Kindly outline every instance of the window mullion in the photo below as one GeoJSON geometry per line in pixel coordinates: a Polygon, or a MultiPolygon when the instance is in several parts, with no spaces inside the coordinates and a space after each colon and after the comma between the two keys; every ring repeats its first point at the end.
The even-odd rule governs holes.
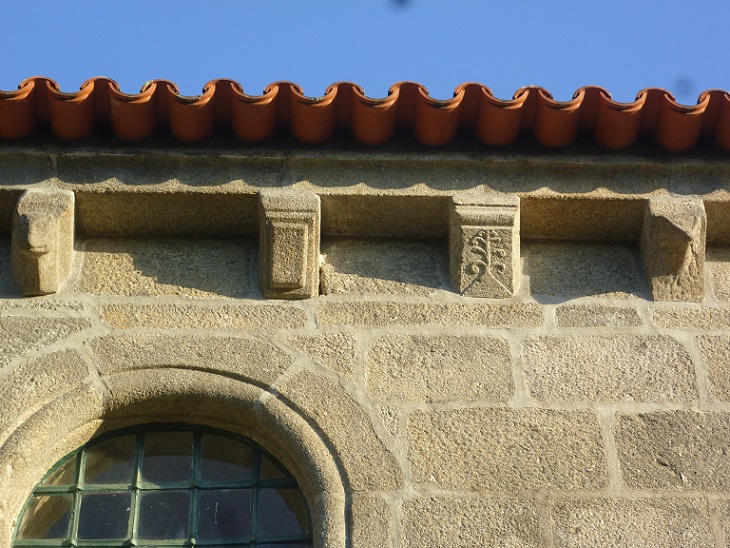
{"type": "Polygon", "coordinates": [[[131,528],[129,541],[132,546],[139,546],[137,538],[140,512],[141,498],[140,490],[141,476],[141,465],[144,452],[144,433],[141,432],[136,434],[136,445],[133,477],[132,500],[132,504],[131,509],[132,513],[131,520],[131,528]]]}
{"type": "Polygon", "coordinates": [[[189,526],[189,533],[188,537],[193,545],[196,543],[199,525],[199,514],[198,510],[200,491],[198,484],[200,475],[201,449],[201,432],[195,431],[193,441],[193,486],[191,500],[189,526]]]}
{"type": "Polygon", "coordinates": [[[258,539],[258,521],[257,517],[258,511],[258,496],[259,490],[258,485],[260,473],[261,454],[258,448],[252,446],[252,472],[253,486],[251,496],[251,514],[250,518],[251,528],[251,546],[256,546],[256,542],[258,539]]]}
{"type": "Polygon", "coordinates": [[[83,486],[86,457],[86,449],[80,451],[77,458],[75,474],[75,487],[73,491],[73,497],[70,524],[70,535],[69,542],[70,546],[78,546],[78,530],[81,496],[81,491],[83,486]]]}

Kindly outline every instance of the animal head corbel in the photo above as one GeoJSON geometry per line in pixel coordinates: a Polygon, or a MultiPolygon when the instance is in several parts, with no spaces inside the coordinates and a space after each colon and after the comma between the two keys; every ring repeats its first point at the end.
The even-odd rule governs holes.
{"type": "Polygon", "coordinates": [[[14,282],[23,295],[43,295],[55,293],[70,273],[73,257],[74,223],[74,195],[69,191],[58,189],[28,189],[18,200],[13,219],[11,261],[11,271],[14,282]]]}

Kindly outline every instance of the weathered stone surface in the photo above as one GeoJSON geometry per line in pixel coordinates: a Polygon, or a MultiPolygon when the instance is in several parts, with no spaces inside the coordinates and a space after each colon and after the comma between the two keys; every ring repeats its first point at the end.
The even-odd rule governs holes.
{"type": "Polygon", "coordinates": [[[707,222],[703,202],[697,199],[684,197],[656,196],[649,199],[646,206],[642,231],[641,248],[644,267],[654,299],[658,301],[701,301],[704,297],[705,273],[705,243],[707,222]]]}
{"type": "Polygon", "coordinates": [[[719,401],[730,401],[730,337],[726,336],[707,336],[697,338],[697,344],[706,367],[709,384],[709,392],[712,399],[719,401]]]}
{"type": "Polygon", "coordinates": [[[505,499],[452,497],[426,497],[406,500],[403,505],[401,532],[404,547],[463,547],[538,548],[544,545],[541,535],[536,503],[532,501],[505,499]]]}
{"type": "MultiPolygon", "coordinates": [[[[322,204],[323,233],[333,235],[347,235],[400,238],[431,238],[444,236],[447,232],[447,197],[428,193],[424,196],[414,196],[411,192],[391,194],[369,195],[343,187],[343,193],[335,194],[331,184],[336,178],[319,182],[322,204]]],[[[394,173],[388,168],[380,170],[380,176],[391,182],[394,173]]],[[[427,169],[431,175],[436,170],[430,165],[427,169]]],[[[362,181],[361,172],[355,175],[358,182],[362,181]]]]}
{"type": "Polygon", "coordinates": [[[584,305],[563,305],[555,308],[555,322],[560,327],[568,327],[591,328],[599,327],[628,328],[641,326],[641,320],[636,309],[629,307],[614,306],[597,304],[586,304],[584,305]]]}
{"type": "Polygon", "coordinates": [[[292,306],[264,304],[248,305],[201,306],[182,304],[110,304],[102,307],[102,319],[111,326],[122,329],[126,329],[139,327],[196,329],[263,330],[304,327],[307,321],[307,316],[304,310],[292,306]]]}
{"type": "Polygon", "coordinates": [[[259,211],[260,215],[259,228],[259,283],[264,296],[271,298],[299,299],[315,297],[319,292],[320,201],[319,196],[311,192],[284,190],[267,190],[259,193],[259,211]]]}
{"type": "Polygon", "coordinates": [[[279,394],[293,403],[310,422],[332,445],[347,477],[351,488],[356,491],[395,489],[402,485],[403,479],[402,471],[393,456],[386,448],[376,434],[369,416],[336,382],[308,371],[303,371],[286,379],[276,387],[279,394]]]}
{"type": "Polygon", "coordinates": [[[629,548],[642,547],[703,548],[715,545],[707,501],[702,499],[685,499],[651,498],[647,499],[577,499],[561,500],[554,503],[552,509],[554,544],[556,548],[619,547],[629,548]]]}
{"type": "Polygon", "coordinates": [[[630,488],[649,489],[700,489],[724,491],[730,490],[730,460],[727,456],[730,451],[730,414],[721,412],[700,412],[676,410],[639,414],[621,414],[616,417],[615,436],[625,482],[630,488]]]}
{"type": "Polygon", "coordinates": [[[95,339],[89,343],[91,349],[98,357],[99,370],[104,374],[136,369],[161,368],[167,366],[198,369],[231,375],[252,380],[258,383],[271,384],[291,363],[291,358],[273,345],[255,340],[229,337],[186,335],[143,334],[136,333],[108,336],[95,339]]]}
{"type": "MultiPolygon", "coordinates": [[[[707,234],[707,245],[730,245],[730,224],[724,221],[730,216],[730,201],[724,198],[717,200],[706,199],[704,204],[708,221],[707,234]]],[[[726,184],[722,179],[726,179],[718,174],[713,178],[714,188],[710,191],[724,189],[726,184]]],[[[696,184],[700,182],[695,176],[694,186],[690,181],[686,188],[692,188],[687,194],[697,194],[696,184]]],[[[677,193],[682,191],[673,185],[677,193]]]]}
{"type": "Polygon", "coordinates": [[[694,364],[688,351],[673,338],[664,336],[612,335],[565,335],[528,338],[522,346],[525,379],[530,395],[540,401],[561,402],[646,401],[652,402],[689,401],[697,399],[694,364]]]}
{"type": "Polygon", "coordinates": [[[253,241],[198,239],[175,240],[171,239],[132,240],[128,239],[95,239],[86,242],[82,254],[82,270],[75,287],[78,292],[107,295],[140,296],[172,295],[190,297],[248,297],[255,291],[252,285],[256,247],[253,241]]]}
{"type": "Polygon", "coordinates": [[[17,290],[12,284],[9,265],[10,265],[10,242],[8,238],[4,237],[0,237],[0,298],[4,298],[18,294],[17,290]]]}
{"type": "Polygon", "coordinates": [[[60,435],[67,434],[102,416],[102,397],[91,383],[84,383],[62,394],[39,409],[12,432],[0,449],[0,464],[3,474],[16,475],[14,480],[22,479],[28,487],[34,486],[53,464],[55,459],[47,462],[47,454],[58,445],[60,435]],[[28,478],[16,478],[29,471],[35,472],[32,485],[28,485],[28,478]]]}
{"type": "Polygon", "coordinates": [[[77,318],[46,318],[15,316],[0,317],[0,369],[15,359],[28,352],[39,349],[56,342],[72,334],[87,328],[90,324],[88,320],[77,318]]]}
{"type": "MultiPolygon", "coordinates": [[[[117,147],[113,150],[67,148],[60,150],[57,159],[57,177],[67,185],[96,192],[118,195],[135,188],[153,188],[159,192],[148,194],[173,195],[198,194],[200,189],[222,191],[249,186],[254,181],[264,187],[277,187],[284,181],[283,168],[283,152],[270,149],[264,154],[237,147],[235,151],[216,147],[216,153],[212,155],[210,149],[188,149],[189,154],[170,148],[153,149],[133,147],[117,147]]],[[[226,209],[217,215],[233,216],[236,210],[226,209]]],[[[87,223],[104,223],[104,220],[91,220],[87,223]]],[[[234,201],[235,197],[228,195],[228,202],[234,201]]],[[[221,219],[212,219],[208,222],[221,222],[221,219]]]]}
{"type": "Polygon", "coordinates": [[[508,344],[503,339],[482,336],[416,335],[385,335],[375,342],[368,352],[366,377],[368,393],[377,400],[393,402],[493,401],[506,402],[513,394],[510,352],[508,344]]]}
{"type": "Polygon", "coordinates": [[[398,325],[460,325],[494,327],[538,327],[543,323],[542,310],[538,305],[527,303],[503,304],[475,304],[453,303],[412,302],[359,301],[351,302],[323,300],[318,312],[319,321],[324,325],[345,325],[383,327],[398,325]]]}
{"type": "MultiPolygon", "coordinates": [[[[63,350],[24,362],[16,368],[0,378],[0,435],[3,439],[9,428],[24,416],[44,403],[82,383],[88,377],[89,373],[87,365],[75,350],[63,350]]],[[[4,350],[0,355],[0,359],[4,359],[4,350]]]]}
{"type": "Polygon", "coordinates": [[[458,410],[413,413],[409,419],[409,457],[414,480],[420,484],[450,489],[506,491],[529,489],[602,489],[607,483],[606,466],[597,416],[592,411],[563,411],[536,409],[517,409],[471,408],[458,410]]]}
{"type": "Polygon", "coordinates": [[[719,518],[721,529],[725,539],[726,543],[730,540],[730,501],[726,500],[719,503],[719,518]]]}
{"type": "Polygon", "coordinates": [[[0,178],[3,182],[3,186],[24,186],[36,184],[40,181],[52,179],[55,174],[54,166],[50,160],[48,150],[41,147],[10,147],[7,142],[0,153],[0,178]]]}
{"type": "Polygon", "coordinates": [[[319,363],[346,378],[352,378],[355,366],[355,345],[352,335],[345,333],[323,333],[316,335],[304,335],[287,338],[287,344],[307,355],[312,360],[319,363]]]}
{"type": "Polygon", "coordinates": [[[395,406],[382,406],[378,408],[379,415],[385,428],[392,436],[396,436],[398,434],[404,413],[399,406],[393,405],[395,406]]]}
{"type": "MultiPolygon", "coordinates": [[[[641,230],[644,205],[643,200],[636,199],[637,182],[624,173],[617,189],[624,196],[620,200],[608,195],[603,189],[609,181],[616,181],[616,164],[607,165],[605,171],[586,173],[586,163],[582,161],[569,165],[564,165],[555,173],[550,175],[535,165],[531,166],[526,181],[530,181],[533,187],[542,187],[535,193],[524,192],[520,183],[512,183],[507,189],[501,185],[493,187],[521,193],[521,233],[524,238],[537,238],[546,240],[619,241],[635,241],[641,230]],[[570,197],[554,193],[557,187],[571,193],[570,197]]],[[[644,192],[654,190],[659,184],[654,180],[641,186],[644,192]]],[[[637,172],[635,163],[633,173],[637,172]]]]}
{"type": "Polygon", "coordinates": [[[74,194],[67,190],[44,188],[35,188],[25,191],[18,201],[13,218],[11,246],[11,270],[13,281],[23,295],[44,295],[57,292],[70,273],[74,257],[74,194]]]}
{"type": "Polygon", "coordinates": [[[452,283],[457,290],[467,296],[491,298],[513,297],[519,287],[521,273],[520,264],[520,246],[519,197],[515,195],[495,193],[481,194],[470,192],[453,195],[450,213],[450,266],[452,283]]]}
{"type": "Polygon", "coordinates": [[[57,295],[51,295],[43,297],[38,297],[30,299],[18,299],[17,294],[12,297],[5,299],[0,297],[0,312],[7,314],[8,316],[18,314],[34,314],[37,312],[51,312],[56,317],[61,313],[65,314],[69,317],[78,317],[85,312],[88,308],[85,303],[75,298],[69,299],[61,298],[57,295]]]}
{"type": "Polygon", "coordinates": [[[706,266],[711,275],[711,281],[715,297],[721,301],[730,301],[730,247],[723,247],[719,248],[711,248],[706,250],[706,266]]]}
{"type": "Polygon", "coordinates": [[[652,321],[657,327],[695,331],[730,328],[730,309],[701,307],[697,306],[691,307],[666,307],[654,306],[650,308],[650,317],[652,321]]]}
{"type": "Polygon", "coordinates": [[[184,176],[170,182],[174,190],[167,192],[162,191],[158,185],[154,192],[140,192],[139,179],[116,185],[114,181],[105,181],[97,185],[86,181],[77,187],[77,225],[79,233],[91,235],[125,237],[175,236],[188,237],[214,236],[229,237],[233,234],[257,234],[256,194],[241,194],[219,187],[212,192],[199,190],[202,182],[210,182],[210,175],[206,174],[196,181],[184,181],[184,176]],[[108,186],[117,186],[120,192],[110,192],[108,186]]]}
{"type": "Polygon", "coordinates": [[[627,245],[613,244],[571,243],[554,243],[534,242],[523,246],[527,258],[525,266],[530,282],[530,290],[532,294],[570,297],[597,296],[619,298],[628,298],[645,293],[645,284],[642,279],[638,254],[636,249],[627,245]]]}
{"type": "Polygon", "coordinates": [[[352,546],[388,548],[393,546],[393,526],[390,505],[382,496],[375,494],[357,493],[353,498],[351,508],[353,526],[352,531],[352,546]]]}
{"type": "Polygon", "coordinates": [[[55,399],[40,409],[16,428],[0,447],[0,482],[3,486],[0,502],[0,546],[11,547],[16,520],[31,491],[55,463],[59,459],[88,440],[78,432],[88,433],[91,429],[84,430],[101,412],[100,396],[90,384],[84,384],[55,399]]]}
{"type": "Polygon", "coordinates": [[[437,243],[426,241],[392,240],[372,240],[348,238],[327,239],[322,246],[324,261],[321,272],[321,284],[323,294],[357,294],[368,295],[391,294],[405,294],[428,295],[443,287],[446,258],[445,249],[437,243]]]}

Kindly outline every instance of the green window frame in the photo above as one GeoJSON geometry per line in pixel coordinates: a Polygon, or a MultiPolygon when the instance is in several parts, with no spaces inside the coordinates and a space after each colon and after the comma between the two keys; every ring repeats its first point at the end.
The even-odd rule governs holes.
{"type": "Polygon", "coordinates": [[[60,460],[34,489],[17,520],[13,548],[108,547],[152,547],[299,548],[312,547],[312,522],[309,507],[295,479],[277,460],[250,439],[217,429],[187,425],[155,425],[138,426],[103,434],[60,460]],[[175,528],[178,533],[168,538],[165,533],[175,528]]]}

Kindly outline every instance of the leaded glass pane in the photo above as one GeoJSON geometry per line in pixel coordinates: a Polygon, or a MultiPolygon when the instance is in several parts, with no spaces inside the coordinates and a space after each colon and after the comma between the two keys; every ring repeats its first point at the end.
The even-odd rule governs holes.
{"type": "Polygon", "coordinates": [[[144,450],[144,456],[142,466],[142,481],[159,484],[169,482],[188,482],[192,481],[193,463],[193,437],[192,432],[150,432],[145,435],[144,450]]]}
{"type": "Polygon", "coordinates": [[[79,515],[78,539],[127,539],[131,512],[131,493],[83,493],[81,497],[79,515]]]}
{"type": "Polygon", "coordinates": [[[65,462],[50,473],[47,476],[41,484],[41,486],[50,486],[73,485],[75,482],[76,467],[77,457],[72,457],[65,462]]]}
{"type": "Polygon", "coordinates": [[[289,476],[284,472],[275,464],[267,457],[262,455],[261,460],[260,469],[260,473],[259,477],[262,479],[287,479],[289,476]]]}
{"type": "Polygon", "coordinates": [[[198,505],[199,519],[198,539],[244,539],[251,536],[251,503],[252,497],[251,490],[245,489],[237,489],[235,490],[208,490],[200,492],[199,507],[198,505]]]}
{"type": "Polygon", "coordinates": [[[251,446],[226,437],[210,434],[202,434],[201,439],[201,459],[200,480],[208,482],[221,482],[226,481],[233,482],[250,480],[252,471],[252,451],[251,446]]]}
{"type": "Polygon", "coordinates": [[[132,435],[115,437],[92,446],[86,450],[84,484],[130,484],[134,481],[133,476],[135,458],[136,436],[132,435]]]}
{"type": "Polygon", "coordinates": [[[259,493],[258,506],[258,516],[257,527],[260,534],[266,537],[303,534],[307,532],[308,517],[305,503],[299,489],[261,489],[259,493]]]}
{"type": "Polygon", "coordinates": [[[182,539],[188,537],[190,511],[191,491],[149,491],[141,493],[138,537],[142,539],[182,539]]]}
{"type": "Polygon", "coordinates": [[[58,495],[54,496],[34,496],[25,510],[17,535],[17,539],[64,539],[68,536],[68,532],[73,499],[72,495],[58,495]]]}

